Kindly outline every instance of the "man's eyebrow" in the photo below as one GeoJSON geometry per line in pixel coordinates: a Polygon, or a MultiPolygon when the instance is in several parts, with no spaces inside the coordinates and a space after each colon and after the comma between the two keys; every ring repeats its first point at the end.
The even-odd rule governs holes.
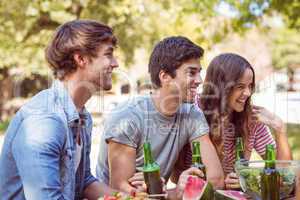
{"type": "Polygon", "coordinates": [[[108,46],[103,46],[103,47],[102,51],[105,52],[111,52],[115,50],[113,49],[115,49],[113,45],[106,45],[108,46]]]}
{"type": "MultiPolygon", "coordinates": [[[[247,83],[239,82],[237,82],[237,85],[243,85],[241,86],[247,85],[247,83]]],[[[253,83],[250,83],[251,86],[253,83]]]]}
{"type": "Polygon", "coordinates": [[[198,71],[202,70],[202,67],[200,67],[188,66],[186,69],[186,71],[193,70],[194,71],[198,71]]]}
{"type": "Polygon", "coordinates": [[[111,46],[105,49],[106,52],[111,51],[113,51],[115,49],[111,46]]]}

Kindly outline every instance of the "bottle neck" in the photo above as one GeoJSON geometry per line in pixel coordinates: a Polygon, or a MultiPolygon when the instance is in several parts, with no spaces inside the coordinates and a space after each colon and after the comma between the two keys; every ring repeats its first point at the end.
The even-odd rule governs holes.
{"type": "Polygon", "coordinates": [[[268,168],[275,169],[276,166],[275,161],[271,160],[266,160],[265,163],[265,168],[268,168]]]}
{"type": "Polygon", "coordinates": [[[202,162],[201,155],[199,154],[193,154],[192,157],[192,162],[193,166],[195,164],[202,164],[202,162]]]}
{"type": "Polygon", "coordinates": [[[159,165],[156,163],[155,162],[153,158],[151,150],[151,146],[149,142],[145,142],[143,147],[144,149],[144,168],[143,166],[144,172],[148,172],[159,171],[160,169],[159,165]]]}
{"type": "Polygon", "coordinates": [[[200,150],[200,142],[195,142],[197,141],[193,142],[192,143],[192,164],[202,164],[202,160],[200,150]]]}
{"type": "Polygon", "coordinates": [[[237,137],[236,142],[236,160],[238,160],[245,159],[244,152],[244,147],[242,137],[237,137]]]}
{"type": "Polygon", "coordinates": [[[149,142],[145,142],[144,145],[144,163],[145,165],[149,165],[153,163],[154,161],[152,156],[151,147],[150,143],[149,142]]]}
{"type": "Polygon", "coordinates": [[[267,145],[266,148],[266,154],[265,158],[266,156],[265,163],[265,168],[273,168],[274,170],[275,166],[275,162],[276,158],[275,150],[273,145],[267,145]]]}

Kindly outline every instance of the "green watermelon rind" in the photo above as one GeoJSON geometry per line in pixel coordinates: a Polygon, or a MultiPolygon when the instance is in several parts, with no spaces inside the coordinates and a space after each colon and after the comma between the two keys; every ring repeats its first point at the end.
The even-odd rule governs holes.
{"type": "Polygon", "coordinates": [[[202,198],[201,196],[200,200],[212,200],[214,196],[214,190],[212,185],[209,181],[208,183],[207,181],[205,191],[203,193],[202,198]]]}
{"type": "MultiPolygon", "coordinates": [[[[240,200],[240,199],[239,197],[235,197],[234,199],[234,197],[230,197],[226,196],[227,194],[226,195],[226,190],[216,190],[214,196],[214,200],[240,200]]],[[[239,191],[234,191],[237,192],[239,191]]],[[[244,199],[246,199],[245,197],[244,199]]]]}

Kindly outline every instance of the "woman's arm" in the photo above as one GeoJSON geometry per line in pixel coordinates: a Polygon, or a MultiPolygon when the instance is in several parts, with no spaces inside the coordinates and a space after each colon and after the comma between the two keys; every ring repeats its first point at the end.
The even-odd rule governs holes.
{"type": "Polygon", "coordinates": [[[277,159],[280,160],[292,160],[292,156],[289,144],[288,143],[288,139],[286,129],[286,127],[284,123],[280,118],[263,107],[257,106],[253,106],[253,115],[254,119],[259,121],[267,125],[273,129],[274,129],[275,133],[275,137],[277,152],[277,159]]]}

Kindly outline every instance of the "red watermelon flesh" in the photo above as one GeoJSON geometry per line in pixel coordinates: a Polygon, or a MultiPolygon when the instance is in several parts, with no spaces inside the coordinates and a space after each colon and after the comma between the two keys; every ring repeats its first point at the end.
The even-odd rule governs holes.
{"type": "Polygon", "coordinates": [[[205,191],[205,190],[207,186],[207,182],[204,180],[198,177],[194,176],[189,176],[186,183],[183,195],[183,200],[196,200],[200,199],[205,191]]]}
{"type": "Polygon", "coordinates": [[[241,191],[229,190],[216,190],[216,192],[215,196],[217,200],[219,199],[238,200],[247,200],[247,199],[244,194],[245,193],[239,192],[241,191]]]}

